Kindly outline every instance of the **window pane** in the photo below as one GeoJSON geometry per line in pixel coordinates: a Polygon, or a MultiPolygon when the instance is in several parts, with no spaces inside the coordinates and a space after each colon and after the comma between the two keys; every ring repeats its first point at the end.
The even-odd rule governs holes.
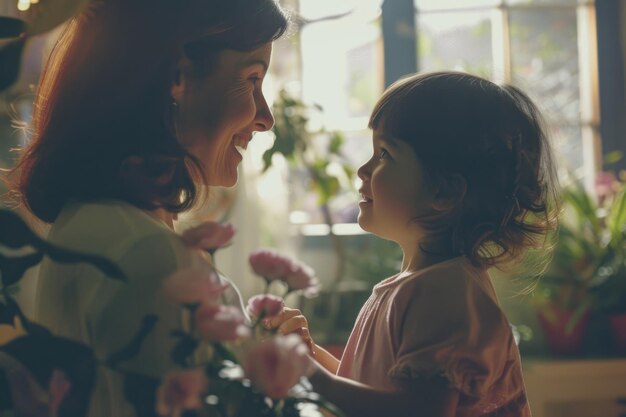
{"type": "Polygon", "coordinates": [[[444,70],[456,70],[468,72],[488,78],[492,78],[492,69],[493,65],[492,52],[490,11],[482,12],[462,12],[430,13],[418,14],[417,18],[418,42],[418,67],[419,71],[444,70]]]}
{"type": "MultiPolygon", "coordinates": [[[[342,155],[353,177],[351,185],[338,164],[331,163],[327,168],[327,172],[340,178],[340,187],[338,192],[329,202],[330,209],[335,223],[349,223],[356,222],[358,211],[358,196],[355,185],[356,181],[356,170],[372,156],[372,132],[363,125],[364,129],[343,132],[345,140],[342,149],[342,155]]],[[[290,170],[288,187],[290,191],[290,210],[302,218],[301,223],[325,223],[323,215],[319,205],[318,195],[311,186],[310,173],[304,168],[290,170]]],[[[319,135],[311,144],[317,148],[324,149],[327,145],[329,136],[319,135]]]]}
{"type": "Polygon", "coordinates": [[[481,7],[488,7],[498,5],[502,2],[499,0],[414,0],[414,5],[418,11],[439,10],[462,9],[467,9],[481,7]]]}
{"type": "Polygon", "coordinates": [[[383,63],[380,19],[365,22],[348,19],[340,19],[335,21],[327,21],[307,25],[301,32],[303,71],[302,72],[302,95],[305,100],[322,106],[324,116],[322,122],[328,129],[345,129],[351,118],[368,116],[371,109],[383,89],[383,63]]]}
{"type": "Polygon", "coordinates": [[[551,133],[553,142],[553,147],[558,168],[562,178],[568,173],[576,174],[584,167],[582,140],[581,126],[556,125],[552,127],[551,133]]]}
{"type": "Polygon", "coordinates": [[[588,3],[588,1],[576,0],[505,0],[506,3],[512,5],[575,5],[578,3],[588,3]]]}
{"type": "Polygon", "coordinates": [[[578,59],[576,10],[513,10],[510,14],[510,27],[513,82],[529,93],[546,113],[548,119],[555,121],[578,123],[580,118],[579,76],[578,59]]]}

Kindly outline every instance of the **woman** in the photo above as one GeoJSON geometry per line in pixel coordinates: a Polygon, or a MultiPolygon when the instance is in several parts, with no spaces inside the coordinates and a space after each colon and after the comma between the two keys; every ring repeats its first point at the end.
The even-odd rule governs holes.
{"type": "MultiPolygon", "coordinates": [[[[274,122],[262,91],[262,82],[269,66],[272,42],[285,32],[288,20],[275,0],[97,0],[69,24],[53,51],[40,82],[34,110],[32,139],[13,172],[13,187],[27,208],[41,220],[52,223],[48,238],[59,245],[104,256],[116,262],[129,277],[129,283],[114,282],[87,265],[62,265],[44,261],[40,269],[36,320],[60,335],[81,341],[94,348],[97,357],[104,360],[129,342],[147,314],[158,315],[157,325],[142,345],[141,355],[123,364],[123,372],[158,377],[174,366],[168,356],[174,342],[169,333],[181,325],[180,311],[160,296],[161,280],[176,270],[206,263],[202,255],[186,247],[172,229],[176,214],[190,208],[198,198],[200,186],[233,186],[242,154],[254,132],[270,130],[274,122]]],[[[132,416],[134,412],[123,396],[124,374],[103,368],[99,373],[89,416],[132,416]]],[[[242,304],[235,290],[226,296],[233,303],[242,304]]]]}

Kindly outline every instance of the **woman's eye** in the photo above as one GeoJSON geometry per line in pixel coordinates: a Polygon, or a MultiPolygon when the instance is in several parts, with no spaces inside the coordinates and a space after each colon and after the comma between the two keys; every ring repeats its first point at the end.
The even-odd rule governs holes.
{"type": "Polygon", "coordinates": [[[388,151],[386,149],[382,148],[381,149],[378,156],[380,160],[381,159],[386,159],[390,156],[388,151]]]}
{"type": "Polygon", "coordinates": [[[252,84],[252,85],[256,87],[259,83],[260,83],[261,79],[260,77],[251,77],[248,79],[252,84]]]}

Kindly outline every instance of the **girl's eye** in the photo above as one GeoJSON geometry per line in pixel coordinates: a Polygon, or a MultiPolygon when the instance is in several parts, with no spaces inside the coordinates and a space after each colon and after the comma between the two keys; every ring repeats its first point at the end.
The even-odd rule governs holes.
{"type": "Polygon", "coordinates": [[[386,149],[382,148],[381,149],[378,156],[380,160],[381,159],[386,159],[390,157],[389,153],[386,149]]]}

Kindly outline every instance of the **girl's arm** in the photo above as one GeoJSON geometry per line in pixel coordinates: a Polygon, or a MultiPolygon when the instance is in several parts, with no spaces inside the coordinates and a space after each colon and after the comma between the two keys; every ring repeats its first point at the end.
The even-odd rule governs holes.
{"type": "Polygon", "coordinates": [[[301,336],[303,340],[307,344],[312,355],[320,364],[332,374],[336,374],[339,364],[339,360],[330,353],[318,345],[314,343],[309,332],[307,320],[300,310],[285,307],[282,313],[270,320],[269,327],[276,329],[283,334],[295,333],[301,336]]]}
{"type": "Polygon", "coordinates": [[[446,387],[442,384],[425,383],[416,383],[411,385],[410,390],[402,390],[394,392],[378,390],[364,384],[334,375],[317,364],[316,369],[309,379],[313,386],[314,390],[343,411],[347,417],[378,417],[382,416],[405,417],[455,417],[459,395],[458,391],[446,387]]]}
{"type": "Polygon", "coordinates": [[[316,344],[314,344],[313,351],[313,356],[316,361],[332,374],[335,375],[338,369],[340,361],[332,354],[323,348],[316,344]]]}

